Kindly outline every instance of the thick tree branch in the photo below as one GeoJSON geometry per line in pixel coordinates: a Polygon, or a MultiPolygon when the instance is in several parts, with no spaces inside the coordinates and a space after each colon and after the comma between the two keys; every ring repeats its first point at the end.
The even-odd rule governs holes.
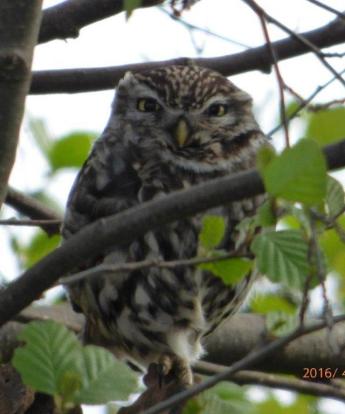
{"type": "MultiPolygon", "coordinates": [[[[273,63],[273,58],[266,44],[265,45],[232,55],[228,55],[212,58],[199,58],[195,59],[183,58],[157,62],[141,63],[105,68],[73,69],[38,71],[34,73],[30,93],[37,94],[93,91],[114,88],[118,82],[128,70],[136,71],[173,64],[187,64],[192,61],[196,64],[216,70],[226,76],[237,74],[252,70],[258,70],[269,72],[273,63]]],[[[328,47],[345,42],[345,22],[339,18],[326,25],[314,30],[302,33],[302,37],[319,48],[328,47]]],[[[297,38],[290,37],[271,43],[274,50],[277,61],[287,59],[311,52],[307,44],[303,44],[297,38]]]]}
{"type": "MultiPolygon", "coordinates": [[[[235,373],[241,370],[251,368],[262,361],[268,358],[273,354],[283,349],[294,341],[310,333],[315,332],[325,327],[325,322],[321,322],[305,327],[299,327],[286,336],[262,344],[254,349],[248,354],[228,367],[223,371],[218,373],[202,382],[172,396],[161,402],[159,402],[150,408],[146,409],[142,414],[155,414],[162,413],[193,397],[210,388],[222,381],[231,379],[235,373]]],[[[345,320],[345,316],[341,316],[334,319],[338,322],[345,320]]]]}
{"type": "MultiPolygon", "coordinates": [[[[325,328],[316,332],[310,333],[290,343],[284,350],[278,351],[273,355],[251,368],[259,371],[289,374],[302,378],[304,372],[303,368],[331,368],[332,372],[338,368],[336,377],[345,378],[342,374],[345,369],[345,338],[343,334],[345,326],[345,322],[338,322],[335,326],[332,334],[334,340],[342,351],[338,355],[329,347],[329,330],[325,328]]],[[[227,366],[240,359],[268,340],[269,335],[266,328],[265,315],[249,314],[235,314],[227,320],[211,335],[207,339],[205,343],[207,351],[205,361],[216,364],[227,366]]],[[[51,319],[63,324],[77,333],[81,331],[84,318],[82,314],[75,313],[68,304],[49,306],[31,306],[22,311],[15,319],[24,323],[34,320],[42,320],[51,319]]],[[[17,322],[9,322],[0,329],[0,355],[5,362],[9,360],[10,355],[18,345],[17,335],[23,325],[17,322]]]]}
{"type": "Polygon", "coordinates": [[[0,208],[6,195],[8,178],[14,162],[18,139],[19,130],[24,110],[24,101],[30,85],[31,72],[32,52],[37,40],[39,25],[41,14],[41,4],[42,0],[34,0],[30,1],[22,0],[2,0],[0,3],[0,100],[1,104],[0,121],[1,140],[0,163],[0,208]]]}
{"type": "MultiPolygon", "coordinates": [[[[189,216],[216,206],[240,200],[260,194],[264,192],[264,187],[261,179],[257,171],[251,170],[226,177],[218,178],[193,187],[187,190],[178,191],[161,199],[151,201],[109,217],[100,219],[84,228],[58,248],[40,261],[16,280],[12,282],[0,294],[0,326],[6,322],[40,296],[42,292],[52,286],[61,277],[81,265],[86,257],[90,260],[94,259],[108,247],[126,244],[150,230],[180,218],[189,216]]],[[[334,169],[345,165],[345,140],[325,148],[329,168],[334,169]]]]}
{"type": "MultiPolygon", "coordinates": [[[[47,42],[51,40],[58,39],[75,38],[79,36],[80,29],[85,26],[101,20],[123,11],[123,0],[67,0],[62,3],[45,10],[43,15],[42,22],[39,34],[39,43],[47,42]]],[[[163,3],[164,0],[143,0],[140,7],[149,7],[163,3]]]]}

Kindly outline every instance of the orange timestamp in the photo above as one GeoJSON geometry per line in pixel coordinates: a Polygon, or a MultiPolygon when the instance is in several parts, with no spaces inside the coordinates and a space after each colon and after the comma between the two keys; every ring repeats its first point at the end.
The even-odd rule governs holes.
{"type": "Polygon", "coordinates": [[[333,379],[337,377],[344,377],[345,379],[345,371],[344,369],[334,368],[323,368],[309,367],[305,367],[304,366],[303,371],[302,379],[309,380],[316,380],[333,379]]]}

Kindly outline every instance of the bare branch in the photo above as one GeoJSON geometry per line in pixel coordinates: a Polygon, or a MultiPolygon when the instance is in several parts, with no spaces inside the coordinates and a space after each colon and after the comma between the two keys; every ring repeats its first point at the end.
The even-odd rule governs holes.
{"type": "MultiPolygon", "coordinates": [[[[91,260],[95,258],[108,247],[126,244],[150,230],[171,222],[217,206],[255,196],[264,192],[264,188],[261,178],[256,170],[250,170],[230,176],[214,179],[202,184],[170,194],[163,198],[144,203],[115,215],[100,219],[85,227],[53,252],[49,254],[16,280],[10,283],[0,294],[0,325],[6,322],[40,296],[42,292],[49,288],[61,277],[81,265],[86,257],[91,260]]],[[[324,149],[330,170],[345,166],[345,140],[329,146],[324,149]]]]}
{"type": "MultiPolygon", "coordinates": [[[[336,355],[329,346],[327,328],[306,335],[294,341],[284,349],[275,353],[252,368],[256,370],[268,372],[277,372],[296,376],[302,379],[304,368],[317,367],[329,367],[333,372],[338,368],[337,377],[341,378],[345,368],[345,340],[344,333],[345,322],[334,324],[333,333],[341,353],[336,355]]],[[[223,323],[220,328],[206,338],[205,345],[207,352],[205,356],[205,361],[227,366],[242,358],[265,341],[268,336],[267,326],[263,315],[245,313],[234,315],[223,323]]],[[[24,323],[34,320],[44,320],[51,319],[63,324],[77,333],[81,332],[84,319],[83,315],[72,310],[68,303],[50,306],[30,306],[20,313],[15,319],[24,323]]],[[[18,330],[21,324],[14,322],[9,322],[0,329],[0,355],[4,361],[8,361],[14,348],[18,346],[18,330]]]]}
{"type": "MultiPolygon", "coordinates": [[[[31,94],[61,93],[66,92],[70,93],[92,91],[114,88],[126,71],[136,71],[174,64],[187,64],[191,62],[217,71],[227,76],[254,70],[261,70],[268,73],[273,63],[272,56],[266,44],[260,47],[254,48],[247,51],[235,54],[212,58],[201,58],[195,59],[183,58],[157,62],[132,64],[105,68],[72,69],[40,71],[34,72],[31,88],[31,94]]],[[[345,41],[345,26],[339,18],[326,25],[300,35],[309,42],[320,48],[336,45],[345,41]]],[[[310,52],[309,46],[295,38],[290,37],[272,43],[278,61],[298,56],[310,52]]]]}
{"type": "MultiPolygon", "coordinates": [[[[123,11],[123,0],[95,0],[68,0],[49,8],[44,11],[39,36],[39,43],[43,43],[55,39],[78,38],[80,29],[83,27],[101,20],[123,11]]],[[[164,0],[143,0],[140,7],[149,7],[163,3],[164,0]]]]}
{"type": "Polygon", "coordinates": [[[61,220],[24,220],[13,218],[14,219],[10,219],[0,220],[0,225],[20,226],[41,227],[47,227],[51,226],[55,228],[61,224],[61,220]]]}
{"type": "MultiPolygon", "coordinates": [[[[315,54],[315,55],[330,72],[339,80],[341,84],[345,87],[345,81],[339,73],[328,63],[323,54],[319,49],[317,44],[311,41],[302,34],[298,34],[267,13],[266,11],[256,4],[254,0],[242,0],[257,13],[264,15],[266,20],[274,24],[286,33],[297,40],[315,54]]],[[[339,19],[335,19],[343,23],[342,19],[337,18],[339,19]]]]}
{"type": "MultiPolygon", "coordinates": [[[[345,389],[339,387],[331,384],[330,385],[317,382],[303,380],[255,371],[242,370],[236,373],[228,379],[240,385],[248,385],[248,384],[264,386],[281,389],[327,398],[332,398],[345,401],[345,389]]],[[[202,361],[200,361],[195,364],[194,368],[196,372],[206,375],[213,375],[224,372],[227,367],[225,366],[202,361]]],[[[330,375],[334,372],[330,370],[330,375]]]]}
{"type": "MultiPolygon", "coordinates": [[[[280,113],[284,129],[285,137],[285,145],[288,149],[290,146],[288,123],[285,107],[285,100],[284,93],[285,83],[282,77],[277,60],[276,54],[271,42],[266,22],[265,18],[265,14],[263,13],[261,8],[257,7],[257,13],[260,20],[266,42],[272,56],[273,61],[273,65],[278,83],[278,88],[280,100],[280,113]]],[[[254,1],[252,2],[256,5],[254,1]]]]}
{"type": "Polygon", "coordinates": [[[41,6],[42,0],[37,0],[28,2],[20,0],[2,0],[0,4],[0,103],[2,101],[0,121],[1,140],[0,163],[0,208],[6,195],[8,179],[14,162],[17,145],[19,131],[24,109],[24,100],[29,88],[31,73],[32,52],[37,40],[39,24],[41,13],[41,6]]]}
{"type": "Polygon", "coordinates": [[[328,11],[345,20],[345,14],[333,8],[328,5],[321,2],[317,0],[305,0],[315,5],[328,11]]]}
{"type": "MultiPolygon", "coordinates": [[[[325,322],[320,322],[304,328],[303,329],[299,327],[291,333],[285,336],[275,340],[251,352],[243,358],[221,372],[202,382],[167,399],[144,411],[142,414],[157,414],[169,409],[186,400],[212,387],[221,381],[230,379],[235,373],[241,370],[252,366],[260,362],[286,346],[295,340],[302,337],[307,333],[314,332],[325,326],[325,322]]],[[[345,315],[336,318],[337,321],[345,321],[345,315]]]]}
{"type": "MultiPolygon", "coordinates": [[[[334,76],[332,78],[325,83],[317,87],[315,90],[308,98],[303,100],[303,101],[289,117],[288,120],[290,121],[296,117],[304,108],[308,107],[309,103],[322,91],[335,81],[338,77],[334,76]]],[[[269,131],[267,135],[270,136],[277,132],[282,126],[282,123],[278,125],[270,131],[269,131]]],[[[345,69],[338,73],[341,75],[345,73],[345,69]]]]}
{"type": "Polygon", "coordinates": [[[36,220],[51,220],[56,221],[56,225],[50,224],[46,225],[42,223],[41,226],[49,235],[56,234],[60,233],[60,227],[59,223],[62,221],[62,217],[57,213],[37,200],[18,191],[12,188],[8,188],[7,195],[5,200],[6,204],[10,206],[22,214],[36,220]]]}
{"type": "Polygon", "coordinates": [[[197,26],[177,17],[173,14],[169,13],[168,11],[163,8],[159,9],[166,15],[170,17],[173,20],[179,23],[184,26],[188,30],[196,31],[204,33],[210,36],[224,41],[230,43],[240,46],[246,49],[250,49],[250,46],[233,39],[224,36],[202,27],[197,26]]]}
{"type": "Polygon", "coordinates": [[[77,282],[86,278],[91,278],[99,276],[100,274],[111,273],[115,273],[125,271],[133,271],[153,267],[169,269],[186,266],[193,266],[205,263],[212,263],[233,258],[254,257],[247,254],[245,255],[238,252],[233,252],[225,255],[213,257],[196,257],[189,259],[175,260],[171,261],[155,260],[148,260],[136,262],[130,262],[117,265],[106,264],[102,264],[63,278],[59,279],[59,284],[72,284],[77,282]]]}

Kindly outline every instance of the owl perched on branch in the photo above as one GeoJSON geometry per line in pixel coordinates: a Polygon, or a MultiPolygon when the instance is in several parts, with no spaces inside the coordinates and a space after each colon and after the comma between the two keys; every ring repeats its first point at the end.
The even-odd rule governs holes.
{"type": "MultiPolygon", "coordinates": [[[[68,202],[62,234],[66,239],[88,224],[105,215],[113,214],[145,202],[211,179],[254,167],[257,150],[267,142],[252,113],[251,97],[217,72],[194,66],[169,66],[143,72],[127,73],[118,86],[109,121],[74,183],[68,202]]],[[[165,269],[155,267],[104,275],[83,280],[68,287],[72,303],[86,315],[86,341],[106,346],[118,356],[144,368],[156,362],[164,374],[175,368],[184,384],[192,384],[190,365],[201,356],[203,338],[212,331],[227,317],[236,311],[241,304],[253,278],[250,274],[237,285],[227,286],[218,278],[207,271],[188,266],[165,269]]],[[[211,211],[189,218],[184,218],[139,237],[130,244],[109,249],[94,263],[85,258],[85,269],[100,263],[120,264],[155,259],[168,261],[195,257],[202,217],[211,211]]],[[[260,200],[255,198],[212,209],[211,213],[224,217],[227,227],[225,235],[219,247],[229,252],[234,250],[238,234],[236,226],[244,217],[254,214],[260,200]]]]}

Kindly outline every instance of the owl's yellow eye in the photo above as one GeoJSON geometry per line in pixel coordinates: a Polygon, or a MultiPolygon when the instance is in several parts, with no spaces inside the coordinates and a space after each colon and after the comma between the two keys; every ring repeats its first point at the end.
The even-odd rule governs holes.
{"type": "Polygon", "coordinates": [[[141,112],[156,112],[160,110],[161,108],[160,104],[154,99],[152,98],[139,98],[137,102],[137,109],[141,112]]]}
{"type": "Polygon", "coordinates": [[[208,115],[214,117],[220,117],[224,116],[227,112],[228,110],[228,106],[224,104],[214,103],[216,104],[211,104],[208,109],[207,112],[208,115]]]}

